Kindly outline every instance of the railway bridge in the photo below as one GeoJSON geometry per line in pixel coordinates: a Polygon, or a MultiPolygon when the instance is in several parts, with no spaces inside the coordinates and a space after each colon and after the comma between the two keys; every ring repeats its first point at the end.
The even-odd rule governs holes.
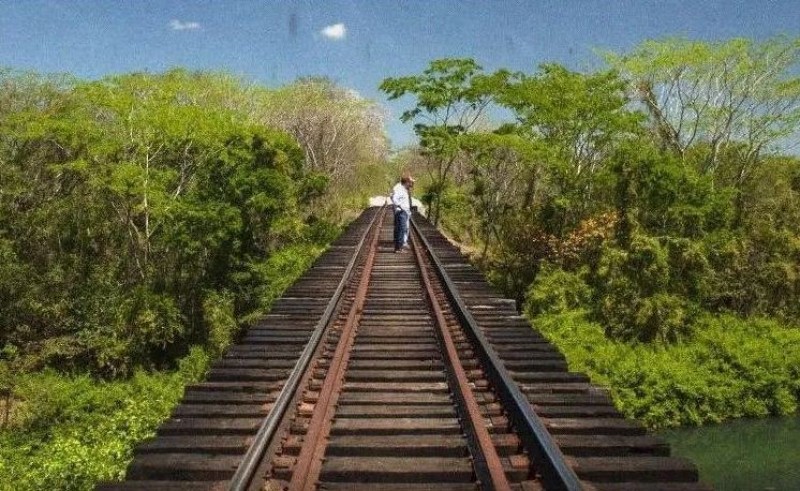
{"type": "Polygon", "coordinates": [[[591,384],[584,374],[570,372],[563,356],[516,311],[514,302],[496,294],[476,268],[422,216],[413,216],[410,252],[393,253],[391,213],[378,206],[367,208],[296,283],[287,290],[268,315],[255,325],[214,365],[203,382],[189,386],[171,418],[160,427],[156,437],[138,446],[124,482],[101,484],[103,490],[165,489],[366,490],[595,490],[624,491],[637,489],[671,491],[710,489],[698,481],[697,469],[690,461],[671,456],[668,445],[635,422],[624,418],[613,406],[605,390],[591,384]]]}

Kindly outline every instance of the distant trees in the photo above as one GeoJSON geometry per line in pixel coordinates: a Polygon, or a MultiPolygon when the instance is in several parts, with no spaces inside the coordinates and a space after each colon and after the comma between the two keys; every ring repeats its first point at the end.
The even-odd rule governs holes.
{"type": "Polygon", "coordinates": [[[326,78],[312,77],[302,79],[276,90],[262,90],[258,92],[256,119],[267,126],[282,129],[294,137],[303,150],[307,170],[327,176],[337,188],[351,180],[358,167],[387,160],[388,142],[384,130],[384,115],[380,106],[363,98],[355,91],[338,86],[326,78]]]}
{"type": "Polygon", "coordinates": [[[659,142],[686,159],[695,159],[703,172],[717,173],[726,162],[733,160],[731,179],[736,186],[741,186],[758,163],[771,151],[778,150],[787,139],[797,134],[800,120],[800,81],[790,72],[800,60],[800,39],[777,38],[758,43],[745,38],[713,43],[676,39],[645,42],[630,53],[623,55],[609,54],[608,59],[630,85],[632,95],[645,109],[659,142]]]}

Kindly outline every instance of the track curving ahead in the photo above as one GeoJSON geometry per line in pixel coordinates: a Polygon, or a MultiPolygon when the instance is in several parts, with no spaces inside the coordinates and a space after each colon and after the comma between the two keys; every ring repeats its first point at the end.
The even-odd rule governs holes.
{"type": "Polygon", "coordinates": [[[264,322],[254,327],[213,367],[206,382],[188,389],[182,403],[153,440],[138,447],[125,482],[103,484],[100,489],[434,489],[441,490],[492,489],[651,489],[672,490],[709,489],[697,481],[696,468],[686,460],[669,457],[669,446],[645,433],[640,425],[622,418],[603,391],[589,384],[584,376],[568,372],[563,357],[519,316],[512,302],[494,294],[483,278],[449,242],[421,216],[413,217],[412,251],[396,255],[392,249],[392,217],[383,209],[369,208],[276,305],[264,322]]]}

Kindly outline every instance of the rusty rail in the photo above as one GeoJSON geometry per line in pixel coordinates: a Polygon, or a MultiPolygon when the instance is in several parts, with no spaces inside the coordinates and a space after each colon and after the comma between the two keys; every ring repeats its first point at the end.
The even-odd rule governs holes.
{"type": "Polygon", "coordinates": [[[374,218],[358,245],[335,292],[322,317],[317,324],[312,335],[279,395],[272,409],[259,428],[252,444],[247,451],[231,480],[229,488],[232,491],[244,491],[248,489],[267,448],[272,441],[278,428],[280,422],[285,416],[287,410],[322,338],[332,318],[345,287],[350,280],[351,273],[356,263],[363,244],[367,237],[373,230],[376,224],[380,225],[385,211],[385,207],[374,218]]]}
{"type": "Polygon", "coordinates": [[[211,368],[206,381],[188,387],[182,401],[154,439],[137,447],[125,482],[100,485],[102,490],[247,489],[311,489],[318,485],[333,491],[413,490],[472,491],[476,489],[642,489],[709,490],[698,480],[696,468],[684,459],[669,457],[669,447],[636,423],[622,418],[603,391],[591,385],[585,375],[568,372],[565,358],[517,312],[512,302],[497,295],[465,257],[422,217],[412,219],[413,254],[394,254],[391,225],[383,209],[371,209],[360,216],[299,281],[211,368]]]}
{"type": "MultiPolygon", "coordinates": [[[[314,410],[304,445],[297,460],[289,487],[293,490],[311,491],[317,482],[321,468],[325,450],[323,439],[327,437],[349,360],[358,321],[363,309],[375,259],[376,250],[380,232],[380,228],[372,231],[373,235],[367,254],[366,261],[361,274],[354,302],[349,311],[334,355],[314,410]]],[[[378,219],[378,223],[382,223],[385,212],[385,207],[378,219]]]]}
{"type": "Polygon", "coordinates": [[[293,424],[282,439],[283,445],[273,457],[267,487],[309,491],[322,483],[328,489],[350,489],[354,486],[413,489],[428,489],[435,484],[445,490],[488,489],[511,490],[510,475],[517,486],[531,481],[530,459],[516,450],[516,440],[479,371],[469,347],[454,339],[461,327],[448,322],[445,301],[437,280],[428,273],[420,243],[412,234],[413,254],[394,254],[386,239],[391,232],[384,223],[379,274],[373,272],[379,236],[373,237],[359,283],[345,320],[331,332],[323,356],[316,362],[317,370],[310,373],[302,405],[291,420],[293,424]],[[472,367],[469,375],[461,359],[472,367]]]}
{"type": "Polygon", "coordinates": [[[448,328],[447,322],[434,289],[428,274],[425,260],[419,246],[418,232],[413,231],[410,235],[415,255],[430,306],[435,318],[447,363],[448,371],[458,390],[454,390],[454,395],[458,400],[458,406],[464,413],[462,419],[469,441],[477,476],[487,489],[500,490],[510,490],[511,487],[505,474],[504,469],[486,426],[477,401],[471,387],[465,370],[460,360],[458,351],[448,328]]]}
{"type": "Polygon", "coordinates": [[[433,248],[418,228],[413,218],[412,226],[423,244],[451,302],[455,307],[456,314],[471,337],[483,363],[483,367],[500,396],[506,409],[512,417],[518,431],[522,434],[525,447],[538,464],[547,489],[577,491],[583,488],[576,474],[567,462],[559,447],[509,373],[502,362],[494,351],[458,293],[444,266],[434,252],[433,248]]]}

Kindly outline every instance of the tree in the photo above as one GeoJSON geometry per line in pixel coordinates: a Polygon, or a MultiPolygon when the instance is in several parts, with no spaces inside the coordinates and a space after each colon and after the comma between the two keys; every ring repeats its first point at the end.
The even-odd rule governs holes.
{"type": "Polygon", "coordinates": [[[326,78],[312,77],[300,79],[294,83],[274,91],[264,90],[259,91],[259,105],[254,119],[268,126],[282,129],[295,137],[304,152],[306,165],[309,170],[329,176],[334,185],[340,185],[352,179],[356,167],[385,160],[388,146],[384,130],[383,112],[374,102],[364,99],[355,91],[338,86],[326,78]]]}
{"type": "Polygon", "coordinates": [[[435,225],[439,221],[443,194],[454,165],[460,157],[462,136],[468,134],[476,127],[508,77],[510,72],[503,70],[487,75],[472,58],[459,59],[441,59],[432,61],[421,75],[385,79],[379,87],[393,100],[408,95],[416,96],[416,105],[411,109],[404,111],[400,119],[404,122],[415,121],[414,130],[419,137],[421,145],[434,161],[431,183],[428,193],[431,197],[429,213],[435,225]]]}
{"type": "Polygon", "coordinates": [[[257,124],[246,109],[252,105],[252,90],[228,76],[175,70],[161,74],[138,73],[109,77],[96,81],[59,84],[31,75],[7,75],[6,86],[22,88],[3,99],[0,138],[0,255],[4,260],[0,270],[0,355],[10,349],[38,363],[66,368],[79,367],[110,375],[128,373],[134,366],[168,363],[192,344],[210,339],[205,308],[226,303],[237,316],[257,307],[258,264],[282,246],[305,238],[308,174],[303,166],[303,152],[289,135],[257,124]]]}
{"type": "Polygon", "coordinates": [[[537,202],[541,184],[541,159],[544,151],[541,146],[517,134],[492,132],[466,135],[462,138],[462,148],[470,170],[472,207],[480,227],[479,241],[483,243],[481,256],[484,260],[491,245],[500,243],[504,238],[504,227],[508,225],[506,218],[510,215],[516,215],[519,210],[528,210],[537,202]]]}
{"type": "Polygon", "coordinates": [[[732,177],[733,184],[739,189],[767,154],[780,148],[791,136],[796,135],[800,116],[800,78],[793,74],[800,60],[800,39],[779,37],[762,42],[740,39],[712,43],[679,39],[645,42],[631,52],[623,55],[608,54],[607,59],[629,81],[633,96],[648,112],[655,133],[664,146],[671,149],[684,159],[697,158],[702,172],[715,174],[726,161],[735,168],[732,177]],[[692,155],[693,148],[699,149],[699,158],[692,155]]]}
{"type": "Polygon", "coordinates": [[[574,227],[594,205],[597,197],[597,180],[610,155],[620,143],[634,139],[639,132],[640,114],[628,110],[623,83],[614,72],[603,72],[592,74],[577,73],[555,64],[542,65],[539,72],[531,75],[517,74],[499,97],[500,104],[512,110],[517,120],[516,131],[532,140],[539,141],[541,147],[548,150],[543,158],[548,168],[551,197],[558,196],[561,203],[552,209],[549,230],[559,236],[574,227]]]}

